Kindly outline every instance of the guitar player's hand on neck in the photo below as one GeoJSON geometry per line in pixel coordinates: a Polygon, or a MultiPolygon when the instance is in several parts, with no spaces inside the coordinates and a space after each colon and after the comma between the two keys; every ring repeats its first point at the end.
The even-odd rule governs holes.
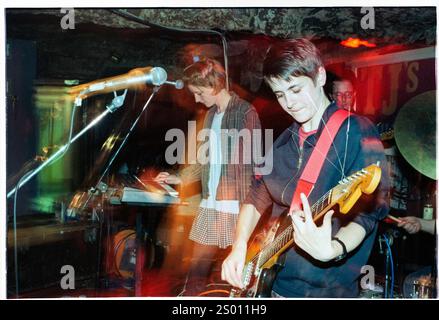
{"type": "Polygon", "coordinates": [[[307,197],[302,193],[301,198],[303,206],[303,211],[294,211],[291,216],[294,229],[294,240],[297,245],[315,259],[325,262],[331,260],[336,257],[338,252],[337,247],[333,247],[331,232],[332,228],[331,223],[331,219],[334,211],[330,210],[325,216],[323,220],[323,224],[319,227],[314,223],[307,197]]]}
{"type": "MultiPolygon", "coordinates": [[[[342,246],[336,241],[334,241],[331,235],[332,233],[331,219],[333,214],[333,210],[328,211],[324,218],[323,223],[320,227],[317,227],[313,220],[309,204],[305,195],[301,194],[301,198],[304,211],[298,211],[294,212],[292,217],[294,228],[294,238],[296,245],[315,259],[324,262],[330,261],[340,256],[343,252],[342,246]],[[301,217],[303,216],[305,221],[301,217]]],[[[363,240],[366,234],[364,228],[354,222],[350,222],[339,230],[335,236],[344,243],[348,252],[354,250],[363,240]]]]}

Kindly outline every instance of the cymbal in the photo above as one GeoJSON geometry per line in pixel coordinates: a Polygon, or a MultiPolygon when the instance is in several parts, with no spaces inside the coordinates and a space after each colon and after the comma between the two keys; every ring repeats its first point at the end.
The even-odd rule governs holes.
{"type": "Polygon", "coordinates": [[[437,180],[436,167],[436,91],[432,90],[418,95],[409,100],[399,111],[394,124],[394,134],[396,143],[401,153],[408,163],[425,176],[437,180]]]}

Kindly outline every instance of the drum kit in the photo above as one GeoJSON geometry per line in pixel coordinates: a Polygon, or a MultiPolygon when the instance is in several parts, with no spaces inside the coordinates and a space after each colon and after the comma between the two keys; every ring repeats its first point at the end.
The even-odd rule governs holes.
{"type": "Polygon", "coordinates": [[[433,281],[431,275],[427,275],[429,276],[423,276],[413,281],[412,293],[410,294],[410,298],[417,299],[429,299],[434,297],[434,294],[435,286],[433,281]]]}
{"type": "Polygon", "coordinates": [[[437,180],[436,163],[436,90],[431,90],[416,96],[407,102],[399,111],[394,124],[394,136],[398,149],[407,162],[422,174],[434,180],[437,180]]]}
{"type": "MultiPolygon", "coordinates": [[[[399,110],[394,123],[394,137],[397,147],[404,158],[416,171],[429,178],[435,180],[437,179],[436,160],[436,90],[432,90],[416,96],[411,99],[399,110]]],[[[411,289],[408,295],[403,298],[426,299],[435,297],[435,283],[434,279],[431,275],[424,275],[410,282],[411,289]]],[[[374,293],[371,295],[376,297],[380,293],[374,293]]]]}

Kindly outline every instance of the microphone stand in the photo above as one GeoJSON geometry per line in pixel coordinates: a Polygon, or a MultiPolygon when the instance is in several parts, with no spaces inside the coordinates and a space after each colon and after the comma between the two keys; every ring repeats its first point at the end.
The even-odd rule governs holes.
{"type": "MultiPolygon", "coordinates": [[[[120,96],[117,96],[115,91],[113,96],[115,96],[110,105],[106,106],[107,110],[95,119],[75,136],[70,139],[71,135],[71,131],[70,134],[69,141],[39,166],[36,168],[25,173],[20,179],[16,185],[7,195],[7,199],[14,194],[13,226],[14,238],[14,256],[15,272],[16,298],[20,297],[19,296],[18,256],[17,239],[16,207],[18,193],[18,189],[24,185],[32,178],[53,162],[59,155],[63,156],[68,149],[71,143],[75,141],[87,131],[95,125],[109,113],[112,113],[123,105],[127,90],[120,96]]],[[[75,100],[73,111],[74,112],[76,108],[82,105],[82,98],[83,92],[81,92],[75,100]]],[[[70,126],[72,131],[73,122],[70,126]]]]}
{"type": "Polygon", "coordinates": [[[112,164],[125,144],[132,132],[136,126],[142,115],[147,108],[150,102],[155,95],[159,90],[162,86],[157,86],[153,88],[153,91],[137,117],[134,121],[124,138],[122,142],[110,160],[97,182],[95,187],[90,188],[89,196],[83,205],[82,210],[86,207],[93,194],[99,190],[104,192],[107,188],[106,184],[101,183],[103,179],[108,172],[112,164]]]}
{"type": "MultiPolygon", "coordinates": [[[[142,115],[147,108],[149,104],[153,97],[154,97],[161,87],[159,86],[155,86],[152,93],[146,102],[141,111],[131,126],[124,138],[122,142],[110,160],[97,182],[95,186],[90,189],[88,193],[88,197],[81,209],[81,211],[85,209],[90,200],[94,195],[98,191],[102,193],[105,193],[107,189],[107,185],[102,182],[102,181],[108,172],[112,164],[122,149],[136,126],[142,115]]],[[[97,216],[99,223],[99,239],[97,257],[97,269],[95,279],[95,291],[99,286],[100,271],[101,249],[102,230],[103,220],[103,204],[100,211],[100,216],[97,216]]],[[[109,237],[109,231],[107,231],[108,235],[109,237]]],[[[138,259],[137,255],[135,259],[138,259]]],[[[109,228],[106,229],[109,230],[109,228]]]]}
{"type": "Polygon", "coordinates": [[[99,185],[107,173],[111,166],[114,161],[130,136],[136,126],[142,115],[147,108],[149,104],[153,97],[154,97],[161,87],[157,86],[153,88],[153,92],[152,93],[143,107],[141,111],[135,120],[127,133],[124,138],[118,149],[116,151],[99,179],[97,183],[97,187],[99,185]]]}
{"type": "Polygon", "coordinates": [[[392,252],[391,251],[391,247],[394,241],[394,235],[389,232],[386,232],[379,236],[380,253],[385,255],[385,277],[384,294],[384,298],[393,298],[393,293],[394,287],[393,289],[394,279],[394,265],[393,260],[391,256],[392,252]],[[382,246],[384,243],[384,251],[382,246]]]}

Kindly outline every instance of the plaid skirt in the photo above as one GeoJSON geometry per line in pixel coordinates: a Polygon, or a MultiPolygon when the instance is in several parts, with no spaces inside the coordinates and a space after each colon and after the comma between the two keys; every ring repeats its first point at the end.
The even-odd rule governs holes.
{"type": "Polygon", "coordinates": [[[238,219],[238,215],[234,214],[221,212],[214,209],[199,207],[198,212],[195,218],[190,232],[189,239],[201,244],[208,245],[217,246],[220,248],[224,249],[233,244],[236,226],[238,219]]]}

